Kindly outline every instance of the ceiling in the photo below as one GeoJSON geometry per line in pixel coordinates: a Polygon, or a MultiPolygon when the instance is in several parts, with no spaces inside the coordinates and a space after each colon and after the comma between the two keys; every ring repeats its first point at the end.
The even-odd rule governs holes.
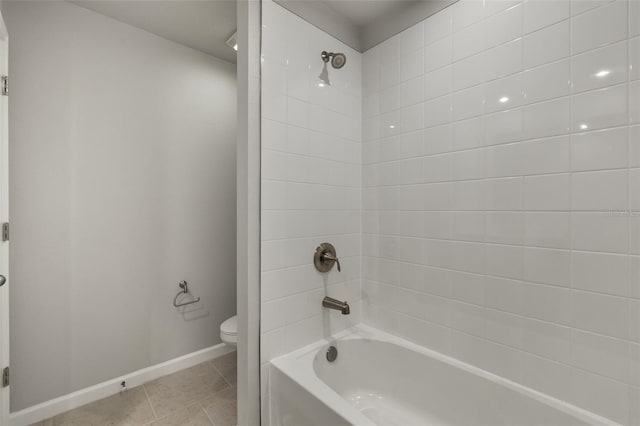
{"type": "Polygon", "coordinates": [[[405,7],[409,3],[415,3],[415,0],[321,0],[335,11],[349,20],[355,26],[362,28],[374,22],[380,18],[391,13],[399,7],[405,7]]]}
{"type": "Polygon", "coordinates": [[[363,52],[434,14],[458,0],[273,0],[293,13],[333,36],[347,45],[358,51],[363,52]]]}
{"type": "MultiPolygon", "coordinates": [[[[72,3],[91,10],[232,63],[236,63],[236,52],[224,43],[235,31],[237,26],[236,9],[236,0],[67,0],[72,3]]],[[[357,50],[362,52],[405,29],[457,0],[273,0],[357,50]]]]}
{"type": "Polygon", "coordinates": [[[224,43],[236,31],[236,0],[230,0],[90,0],[73,0],[72,3],[91,10],[165,38],[219,58],[232,63],[236,63],[236,52],[224,43]]]}

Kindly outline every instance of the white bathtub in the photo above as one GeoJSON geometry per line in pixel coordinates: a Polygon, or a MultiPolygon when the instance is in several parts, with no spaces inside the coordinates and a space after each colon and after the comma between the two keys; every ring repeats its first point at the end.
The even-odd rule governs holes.
{"type": "Polygon", "coordinates": [[[360,325],[335,336],[330,340],[323,340],[274,360],[270,372],[270,425],[297,426],[369,425],[400,426],[418,425],[555,426],[616,424],[608,420],[449,357],[364,325],[360,325]],[[338,348],[338,357],[332,364],[326,360],[326,351],[330,344],[338,348]]]}

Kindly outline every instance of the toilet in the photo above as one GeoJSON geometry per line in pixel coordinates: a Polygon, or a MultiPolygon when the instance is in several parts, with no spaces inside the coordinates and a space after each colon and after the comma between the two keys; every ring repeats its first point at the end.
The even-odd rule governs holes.
{"type": "Polygon", "coordinates": [[[234,316],[226,320],[221,324],[220,329],[220,337],[223,342],[227,345],[232,347],[236,347],[237,343],[237,317],[235,314],[234,316]]]}

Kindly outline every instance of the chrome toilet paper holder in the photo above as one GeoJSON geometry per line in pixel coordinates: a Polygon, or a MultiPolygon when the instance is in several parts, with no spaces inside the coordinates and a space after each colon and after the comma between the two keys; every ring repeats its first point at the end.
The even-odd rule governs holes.
{"type": "Polygon", "coordinates": [[[181,294],[189,294],[191,295],[190,291],[188,287],[188,283],[184,280],[183,280],[179,282],[179,286],[182,290],[174,297],[173,304],[174,307],[180,307],[185,306],[196,303],[200,301],[200,297],[198,297],[190,301],[182,303],[178,303],[177,301],[181,294]]]}

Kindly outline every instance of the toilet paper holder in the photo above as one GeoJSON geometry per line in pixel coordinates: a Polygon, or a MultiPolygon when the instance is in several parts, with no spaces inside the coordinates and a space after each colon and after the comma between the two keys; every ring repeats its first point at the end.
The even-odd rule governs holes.
{"type": "Polygon", "coordinates": [[[189,294],[191,295],[190,291],[188,287],[188,283],[184,280],[183,280],[179,282],[179,286],[182,290],[174,297],[173,304],[174,307],[180,307],[185,306],[196,303],[200,301],[200,297],[198,297],[190,301],[182,303],[178,303],[177,300],[180,295],[185,294],[189,294]]]}

